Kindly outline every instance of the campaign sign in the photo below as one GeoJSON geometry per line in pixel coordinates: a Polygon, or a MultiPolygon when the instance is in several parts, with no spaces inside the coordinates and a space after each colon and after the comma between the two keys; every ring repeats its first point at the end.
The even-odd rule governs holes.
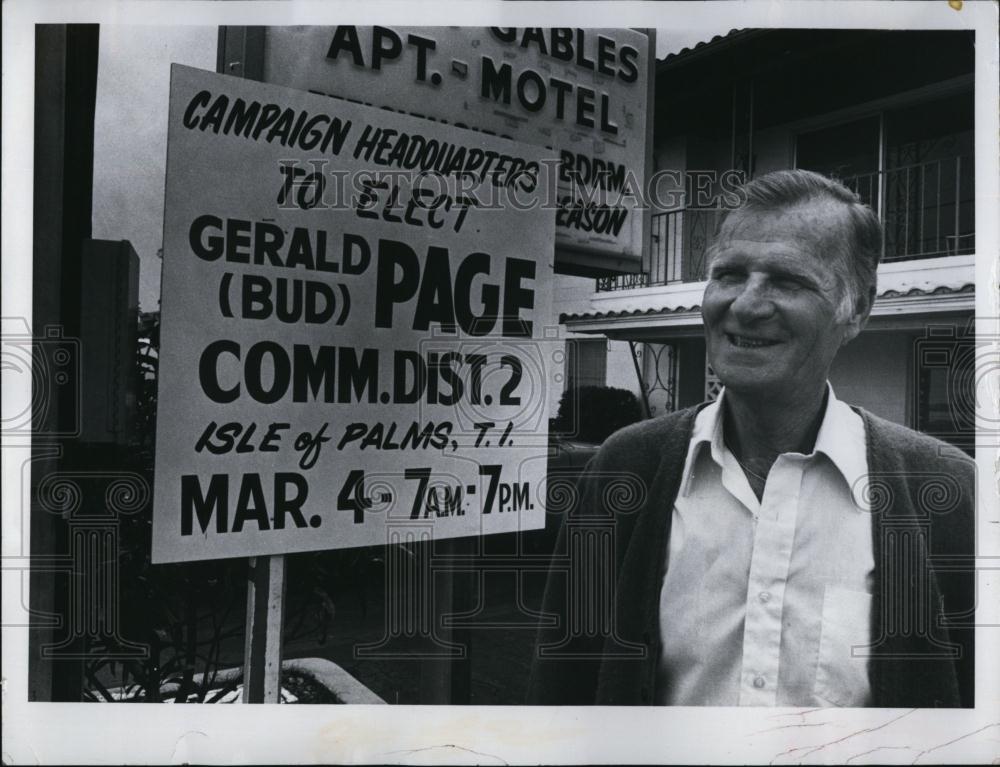
{"type": "Polygon", "coordinates": [[[558,261],[611,269],[637,269],[643,252],[644,213],[640,202],[651,159],[647,144],[651,131],[649,80],[651,41],[647,35],[632,29],[453,27],[271,26],[264,29],[262,80],[327,94],[555,149],[558,161],[551,170],[558,261]]]}
{"type": "Polygon", "coordinates": [[[546,387],[554,351],[546,348],[545,322],[552,307],[553,212],[540,204],[548,191],[541,163],[551,154],[540,148],[327,97],[174,65],[171,78],[163,260],[153,546],[154,563],[352,547],[385,543],[392,528],[418,526],[438,539],[543,528],[547,447],[546,387]]]}

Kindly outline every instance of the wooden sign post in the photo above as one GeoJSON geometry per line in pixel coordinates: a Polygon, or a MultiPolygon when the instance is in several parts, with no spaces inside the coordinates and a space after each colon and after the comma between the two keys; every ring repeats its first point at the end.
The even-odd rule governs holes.
{"type": "Polygon", "coordinates": [[[242,697],[243,703],[280,703],[282,650],[285,584],[285,555],[273,555],[249,558],[244,669],[244,683],[242,697]]]}

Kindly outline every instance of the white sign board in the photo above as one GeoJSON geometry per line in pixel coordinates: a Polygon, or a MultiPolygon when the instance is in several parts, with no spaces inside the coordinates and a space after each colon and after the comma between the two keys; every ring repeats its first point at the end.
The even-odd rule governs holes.
{"type": "Polygon", "coordinates": [[[155,563],[385,544],[389,528],[431,530],[435,539],[543,528],[548,414],[540,392],[550,379],[543,324],[551,311],[553,216],[538,203],[547,193],[543,149],[352,103],[176,65],[172,68],[166,189],[153,548],[155,563]],[[418,172],[437,163],[441,173],[418,172]]]}
{"type": "Polygon", "coordinates": [[[642,254],[644,213],[638,205],[647,170],[650,37],[630,29],[438,27],[270,27],[265,28],[262,80],[348,99],[555,149],[560,161],[551,168],[558,259],[613,269],[637,268],[642,254]]]}

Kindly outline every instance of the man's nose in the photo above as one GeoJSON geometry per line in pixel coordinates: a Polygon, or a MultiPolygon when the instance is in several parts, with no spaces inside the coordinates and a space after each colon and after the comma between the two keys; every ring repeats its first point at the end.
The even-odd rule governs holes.
{"type": "Polygon", "coordinates": [[[730,305],[730,310],[735,316],[739,322],[747,324],[765,319],[771,316],[775,310],[773,298],[770,294],[770,287],[765,275],[752,275],[743,283],[739,293],[730,305]]]}

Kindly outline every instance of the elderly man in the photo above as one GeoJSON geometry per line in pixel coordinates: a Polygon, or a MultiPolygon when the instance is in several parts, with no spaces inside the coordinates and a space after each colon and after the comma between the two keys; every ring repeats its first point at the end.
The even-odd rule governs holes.
{"type": "Polygon", "coordinates": [[[591,463],[561,534],[562,554],[580,560],[570,572],[552,569],[543,610],[560,618],[540,633],[528,699],[533,703],[797,706],[973,706],[972,573],[938,563],[963,562],[973,553],[973,463],[953,447],[840,402],[826,378],[838,350],[861,332],[873,305],[882,231],[874,214],[843,186],[810,171],[781,171],[761,177],[745,186],[745,203],[725,219],[713,248],[702,306],[708,360],[725,387],[716,402],[643,422],[612,435],[591,463]],[[615,541],[602,560],[599,548],[580,545],[582,531],[604,529],[615,541]],[[608,594],[607,621],[600,621],[600,602],[580,598],[587,593],[608,594]],[[627,507],[620,489],[630,484],[638,494],[627,507]]]}

